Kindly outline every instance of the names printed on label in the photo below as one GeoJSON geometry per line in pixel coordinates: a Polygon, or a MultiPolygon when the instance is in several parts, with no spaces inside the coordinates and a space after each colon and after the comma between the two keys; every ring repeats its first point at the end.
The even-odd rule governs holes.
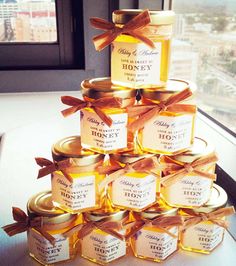
{"type": "Polygon", "coordinates": [[[84,145],[107,151],[115,149],[127,148],[127,125],[128,117],[127,113],[113,114],[109,115],[113,122],[111,127],[107,126],[96,113],[87,111],[88,110],[83,110],[79,113],[81,113],[81,141],[82,145],[84,145]]]}

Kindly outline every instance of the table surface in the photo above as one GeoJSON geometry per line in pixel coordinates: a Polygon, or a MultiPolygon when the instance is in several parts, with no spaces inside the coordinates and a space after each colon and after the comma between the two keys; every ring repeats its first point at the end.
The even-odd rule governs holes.
{"type": "MultiPolygon", "coordinates": [[[[56,93],[41,97],[37,97],[27,105],[29,107],[24,106],[26,102],[22,94],[16,102],[12,101],[14,107],[9,110],[5,109],[10,107],[0,95],[0,132],[4,133],[0,145],[0,185],[1,189],[0,222],[0,227],[13,222],[11,214],[11,207],[16,206],[26,210],[25,206],[28,198],[39,191],[50,189],[50,177],[48,176],[36,181],[38,167],[33,158],[40,157],[51,158],[51,145],[57,140],[66,136],[79,134],[79,115],[76,114],[68,118],[62,118],[59,112],[63,107],[57,98],[64,93],[56,93]],[[24,111],[18,112],[16,106],[20,106],[22,104],[24,111]],[[2,103],[5,103],[4,110],[2,103]],[[16,122],[13,117],[17,117],[16,122]],[[26,116],[26,123],[24,119],[26,116]]],[[[227,266],[236,265],[236,243],[227,231],[224,242],[210,255],[204,255],[195,253],[187,252],[181,250],[176,253],[161,265],[176,266],[194,266],[209,265],[220,266],[222,265],[227,266]]],[[[0,229],[0,266],[23,266],[40,265],[27,255],[27,249],[26,234],[22,233],[12,237],[9,237],[0,229]]],[[[128,265],[156,265],[158,264],[138,259],[130,254],[116,262],[110,264],[123,266],[128,265]]],[[[93,263],[81,258],[78,256],[74,261],[60,264],[61,265],[95,265],[93,263]]]]}

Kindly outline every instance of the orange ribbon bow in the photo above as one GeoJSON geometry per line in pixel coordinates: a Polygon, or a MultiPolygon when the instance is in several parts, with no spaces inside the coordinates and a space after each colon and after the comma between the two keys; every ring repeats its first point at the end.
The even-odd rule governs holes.
{"type": "Polygon", "coordinates": [[[102,111],[102,108],[121,108],[122,104],[122,102],[121,98],[115,97],[106,97],[99,99],[92,101],[94,102],[84,101],[82,100],[74,97],[68,96],[62,96],[61,99],[62,103],[71,106],[71,107],[62,111],[63,116],[65,117],[70,115],[84,108],[88,107],[93,109],[106,125],[110,127],[111,126],[113,121],[110,117],[106,115],[104,111],[102,111]]]}
{"type": "Polygon", "coordinates": [[[72,177],[66,172],[66,169],[70,168],[73,164],[71,159],[68,159],[56,162],[53,162],[47,159],[39,157],[38,157],[34,159],[36,160],[36,162],[41,168],[38,173],[38,179],[43,177],[56,171],[61,171],[66,178],[71,182],[72,181],[72,177]]]}
{"type": "Polygon", "coordinates": [[[215,153],[212,153],[212,154],[205,156],[195,160],[191,163],[179,164],[176,163],[170,164],[167,163],[164,169],[168,171],[174,171],[174,173],[168,175],[161,178],[161,184],[164,186],[169,186],[173,184],[185,176],[191,173],[195,173],[196,175],[211,179],[215,181],[216,179],[216,174],[209,173],[201,170],[205,165],[216,163],[218,159],[215,153]]]}
{"type": "Polygon", "coordinates": [[[136,217],[137,219],[136,221],[128,223],[123,227],[130,232],[127,234],[126,235],[126,239],[128,239],[133,236],[144,227],[155,227],[160,229],[169,235],[174,238],[177,238],[177,236],[171,233],[167,228],[170,228],[175,226],[179,226],[183,225],[183,219],[181,216],[177,215],[173,216],[159,216],[153,219],[141,219],[136,217]]]}
{"type": "Polygon", "coordinates": [[[43,228],[43,221],[42,217],[38,217],[31,219],[26,215],[24,211],[19,208],[13,206],[12,211],[13,218],[16,222],[5,226],[1,228],[10,236],[10,237],[15,235],[26,231],[30,228],[34,228],[39,232],[53,245],[55,244],[55,238],[51,235],[45,230],[43,228]]]}
{"type": "Polygon", "coordinates": [[[151,171],[151,170],[156,169],[160,169],[160,166],[155,156],[152,157],[146,158],[145,158],[132,163],[128,163],[123,166],[117,164],[109,166],[98,167],[97,169],[100,174],[108,174],[108,175],[98,186],[100,191],[107,185],[127,173],[132,172],[145,172],[156,176],[156,174],[152,172],[151,171]]]}
{"type": "Polygon", "coordinates": [[[92,221],[85,223],[77,225],[76,226],[71,228],[65,232],[63,234],[64,237],[69,237],[75,233],[78,232],[78,238],[81,239],[83,238],[92,232],[96,228],[101,230],[121,240],[123,240],[125,239],[124,235],[121,234],[116,231],[118,231],[122,229],[122,224],[124,220],[124,219],[120,221],[109,221],[105,218],[97,222],[92,222],[92,221]]]}
{"type": "Polygon", "coordinates": [[[146,34],[145,30],[142,30],[143,28],[149,24],[150,24],[151,20],[148,10],[144,10],[144,11],[136,16],[123,26],[124,27],[119,27],[112,23],[100,18],[91,18],[90,21],[91,25],[97,29],[103,30],[106,32],[105,33],[95,36],[93,39],[94,44],[97,51],[100,51],[106,47],[114,41],[119,35],[124,34],[128,34],[141,41],[147,45],[152,48],[156,48],[154,44],[150,39],[145,36],[146,34]]]}
{"type": "Polygon", "coordinates": [[[190,209],[183,209],[183,211],[189,215],[190,215],[190,217],[186,217],[184,223],[183,230],[185,230],[189,227],[195,225],[204,221],[210,221],[215,224],[224,228],[227,229],[228,225],[228,223],[226,220],[222,220],[223,217],[231,215],[235,213],[235,210],[233,206],[229,207],[221,208],[220,209],[213,211],[209,213],[205,213],[201,212],[197,213],[190,209]]]}
{"type": "Polygon", "coordinates": [[[195,113],[196,111],[196,106],[188,104],[180,104],[180,102],[185,100],[192,96],[192,91],[188,88],[187,88],[182,91],[174,95],[169,97],[167,100],[161,101],[157,104],[143,105],[132,106],[127,108],[129,116],[131,117],[135,117],[139,116],[137,119],[130,123],[129,128],[133,133],[137,130],[142,129],[145,124],[146,123],[154,117],[164,111],[179,112],[195,113]]]}

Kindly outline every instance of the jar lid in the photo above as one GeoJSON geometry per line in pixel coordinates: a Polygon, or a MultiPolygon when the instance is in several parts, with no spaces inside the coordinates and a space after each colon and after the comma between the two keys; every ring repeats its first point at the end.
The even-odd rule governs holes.
{"type": "Polygon", "coordinates": [[[153,205],[144,211],[142,212],[133,212],[134,214],[134,216],[138,216],[145,219],[153,219],[159,216],[170,216],[175,215],[177,214],[178,208],[174,208],[169,206],[161,199],[159,199],[157,203],[154,205],[153,205]]]}
{"type": "Polygon", "coordinates": [[[88,165],[93,164],[100,161],[104,159],[104,155],[93,152],[82,148],[81,144],[81,140],[80,136],[71,136],[62,139],[56,142],[52,147],[52,156],[55,161],[60,161],[69,158],[73,158],[73,161],[80,166],[88,165]]]}
{"type": "Polygon", "coordinates": [[[155,88],[149,88],[141,89],[141,95],[146,98],[153,100],[162,101],[167,99],[174,94],[184,90],[184,89],[188,88],[194,93],[197,89],[197,87],[195,83],[184,80],[174,79],[169,79],[165,87],[155,88]]]}
{"type": "MultiPolygon", "coordinates": [[[[174,12],[169,10],[167,11],[159,11],[149,10],[151,21],[150,25],[160,25],[173,24],[174,22],[175,14],[174,12]]],[[[119,9],[121,10],[117,10],[113,11],[112,16],[113,23],[120,24],[125,24],[133,18],[145,10],[139,9],[119,9]]]]}
{"type": "Polygon", "coordinates": [[[223,188],[216,184],[214,184],[212,189],[211,196],[207,203],[203,205],[203,206],[193,210],[197,213],[203,212],[204,213],[208,213],[218,209],[222,207],[225,207],[226,204],[228,199],[227,194],[223,188]]]}
{"type": "Polygon", "coordinates": [[[85,212],[84,215],[85,220],[89,221],[93,221],[95,222],[99,221],[103,219],[107,219],[107,221],[118,221],[122,220],[122,219],[127,217],[128,219],[129,211],[127,210],[121,210],[117,209],[116,211],[110,212],[104,212],[101,210],[99,211],[85,212]]]}
{"type": "Polygon", "coordinates": [[[190,163],[199,158],[203,156],[209,155],[215,151],[215,148],[213,144],[209,141],[202,138],[196,137],[194,139],[194,143],[192,147],[186,151],[177,155],[171,156],[169,156],[171,159],[176,160],[180,162],[186,163],[190,163]]]}
{"type": "Polygon", "coordinates": [[[57,224],[68,221],[75,218],[77,214],[71,214],[64,211],[60,209],[55,207],[52,202],[52,195],[51,191],[46,191],[38,193],[30,198],[27,204],[27,207],[28,215],[33,218],[39,216],[43,218],[43,223],[48,224],[57,224]]]}
{"type": "Polygon", "coordinates": [[[99,99],[105,97],[118,97],[124,99],[129,98],[136,97],[137,91],[138,90],[130,88],[124,87],[122,87],[118,85],[112,84],[110,77],[103,77],[101,78],[89,79],[85,80],[81,83],[82,91],[82,95],[94,99],[99,99]]]}
{"type": "Polygon", "coordinates": [[[137,153],[139,154],[132,152],[134,151],[128,151],[130,152],[118,153],[114,154],[110,154],[110,158],[116,161],[123,163],[132,163],[145,158],[149,158],[155,156],[156,156],[158,159],[160,155],[158,154],[155,155],[150,153],[137,153]]]}

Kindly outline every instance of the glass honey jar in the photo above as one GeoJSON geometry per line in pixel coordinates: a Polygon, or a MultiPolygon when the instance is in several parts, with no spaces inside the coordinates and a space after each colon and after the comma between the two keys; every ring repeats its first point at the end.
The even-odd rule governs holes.
{"type": "Polygon", "coordinates": [[[76,213],[100,208],[101,196],[98,190],[98,184],[104,179],[104,175],[99,174],[96,169],[103,164],[104,155],[83,149],[81,146],[81,140],[79,136],[71,136],[62,139],[55,143],[52,148],[52,156],[55,163],[59,163],[68,159],[72,162],[70,167],[65,169],[64,172],[59,170],[52,173],[51,183],[52,185],[52,198],[54,205],[70,213],[76,213]],[[70,176],[70,180],[66,179],[65,172],[70,176]]]}
{"type": "Polygon", "coordinates": [[[111,118],[113,122],[111,126],[106,125],[93,109],[93,108],[88,107],[81,110],[81,119],[80,123],[81,127],[81,143],[83,148],[106,154],[131,149],[133,145],[133,140],[134,138],[133,133],[129,132],[128,126],[129,119],[126,108],[126,107],[135,105],[137,91],[126,87],[122,87],[112,84],[110,78],[97,78],[83,81],[81,85],[82,87],[82,93],[84,100],[92,103],[99,99],[104,99],[107,97],[116,97],[121,100],[121,108],[101,108],[103,112],[111,118]]]}
{"type": "MultiPolygon", "coordinates": [[[[114,228],[114,223],[118,223],[122,224],[129,219],[129,212],[126,210],[121,210],[111,207],[107,209],[105,208],[96,211],[84,213],[84,219],[88,225],[88,223],[93,224],[93,228],[90,233],[85,236],[80,240],[80,244],[81,256],[93,262],[103,265],[118,259],[126,255],[126,241],[122,238],[118,238],[111,233],[114,228]]],[[[125,229],[121,229],[116,231],[121,235],[125,235],[125,229]]]]}
{"type": "Polygon", "coordinates": [[[144,223],[140,230],[135,233],[131,238],[131,246],[135,256],[141,259],[143,259],[157,262],[161,262],[167,259],[167,258],[178,250],[178,242],[179,226],[182,225],[182,221],[181,217],[177,215],[177,208],[172,208],[168,206],[163,202],[159,201],[156,205],[154,205],[143,212],[137,213],[133,211],[133,218],[139,221],[143,221],[144,223]]]}
{"type": "Polygon", "coordinates": [[[82,218],[76,214],[70,214],[63,211],[53,206],[51,195],[51,191],[45,191],[37,194],[29,199],[27,206],[28,211],[29,219],[33,219],[37,217],[41,217],[43,226],[39,230],[38,228],[30,227],[27,232],[29,253],[31,257],[32,257],[40,263],[44,265],[54,265],[55,263],[68,261],[74,259],[77,253],[78,249],[75,244],[78,236],[74,234],[66,239],[62,234],[69,229],[74,226],[82,222],[82,218]],[[54,237],[55,241],[54,245],[47,240],[41,233],[41,229],[46,230],[50,235],[54,237]]]}
{"type": "MultiPolygon", "coordinates": [[[[193,102],[193,97],[191,96],[186,99],[177,103],[176,105],[174,104],[165,110],[161,110],[150,119],[146,121],[143,127],[138,131],[138,142],[142,150],[148,152],[168,155],[172,155],[180,153],[190,148],[193,143],[194,137],[194,130],[196,111],[196,107],[193,102]]],[[[154,109],[156,104],[159,109],[159,104],[163,105],[173,97],[175,97],[188,88],[191,89],[188,91],[193,93],[196,89],[195,85],[183,80],[175,80],[173,79],[168,81],[167,86],[159,89],[141,89],[141,103],[145,106],[149,106],[154,109]]]]}
{"type": "Polygon", "coordinates": [[[225,229],[227,226],[226,221],[226,216],[231,215],[235,212],[233,207],[228,207],[224,208],[227,202],[227,195],[225,191],[218,185],[214,184],[214,185],[210,200],[203,206],[199,208],[193,209],[180,209],[179,212],[184,218],[186,220],[185,225],[181,230],[180,235],[180,247],[185,250],[195,252],[206,254],[209,254],[223,241],[225,229]]]}
{"type": "MultiPolygon", "coordinates": [[[[171,45],[172,25],[174,21],[174,11],[149,11],[150,18],[151,22],[143,28],[134,30],[134,32],[143,35],[154,43],[154,49],[148,46],[140,40],[131,34],[127,33],[122,33],[112,42],[111,51],[111,79],[114,84],[116,84],[127,87],[136,88],[145,88],[160,87],[164,86],[168,78],[171,45]]],[[[124,10],[115,10],[112,15],[113,22],[117,26],[122,28],[126,24],[135,17],[143,12],[143,10],[122,9],[124,10]]]]}
{"type": "Polygon", "coordinates": [[[217,177],[214,175],[217,158],[215,154],[215,148],[209,141],[195,137],[193,146],[189,150],[174,156],[162,156],[160,161],[163,166],[163,169],[161,181],[162,184],[161,189],[161,194],[163,198],[167,203],[169,205],[173,207],[192,208],[198,208],[205,204],[209,199],[211,195],[214,180],[217,177]],[[165,170],[165,165],[169,165],[171,164],[175,170],[165,170]],[[181,171],[180,177],[175,179],[175,174],[178,175],[178,171],[181,171]],[[205,176],[210,173],[209,177],[205,176]]]}
{"type": "Polygon", "coordinates": [[[135,211],[141,211],[155,203],[159,195],[160,187],[160,167],[158,170],[158,165],[159,155],[155,155],[146,153],[137,154],[133,151],[128,153],[121,153],[111,154],[110,157],[111,164],[119,164],[121,169],[130,168],[126,171],[125,169],[123,173],[116,172],[120,175],[118,175],[113,182],[110,183],[108,187],[108,196],[111,201],[111,204],[116,207],[123,208],[135,211]]]}

